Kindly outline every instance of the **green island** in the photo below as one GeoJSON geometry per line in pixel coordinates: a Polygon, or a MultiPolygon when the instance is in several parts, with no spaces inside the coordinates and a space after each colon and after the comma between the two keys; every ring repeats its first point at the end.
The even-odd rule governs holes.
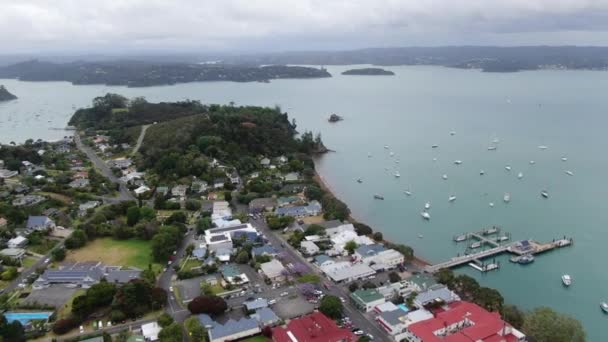
{"type": "Polygon", "coordinates": [[[394,72],[380,68],[360,68],[358,69],[350,69],[343,72],[342,71],[342,75],[355,75],[376,76],[380,75],[385,76],[391,76],[395,75],[394,72]]]}
{"type": "MultiPolygon", "coordinates": [[[[311,315],[316,308],[338,333],[355,336],[343,317],[347,311],[370,335],[387,334],[364,315],[367,300],[429,314],[440,308],[447,310],[460,302],[537,341],[585,341],[585,333],[577,320],[547,308],[525,311],[507,303],[497,290],[481,286],[474,278],[443,269],[433,274],[424,273],[425,262],[415,256],[412,247],[385,240],[382,233],[352,218],[349,207],[331,193],[315,170],[314,160],[328,151],[319,135],[309,131],[297,132],[297,124],[281,108],[203,104],[197,101],[151,103],[142,98],[129,99],[115,93],[95,98],[89,108],[77,109],[70,121],[78,135],[53,143],[29,140],[21,145],[3,145],[0,151],[2,178],[0,185],[0,232],[8,241],[24,235],[30,243],[21,247],[26,255],[3,256],[1,307],[9,313],[50,311],[55,313],[48,319],[25,327],[0,315],[0,335],[7,339],[103,337],[125,342],[133,333],[126,330],[131,321],[148,324],[152,320],[158,322],[160,341],[209,340],[217,327],[199,322],[200,313],[219,321],[236,316],[246,320],[261,319],[246,304],[263,298],[278,319],[271,324],[258,322],[248,335],[236,335],[255,341],[275,340],[288,318],[311,315]],[[53,271],[69,272],[75,267],[105,276],[74,283],[74,289],[52,283],[53,271]],[[450,298],[422,301],[432,291],[450,292],[450,298]],[[330,270],[333,263],[360,273],[354,275],[330,270]],[[18,283],[19,274],[26,278],[18,283]]],[[[357,341],[368,341],[372,338],[363,334],[357,341]]]]}
{"type": "Polygon", "coordinates": [[[4,85],[0,85],[0,102],[4,101],[8,101],[16,99],[18,97],[8,91],[5,87],[4,85]]]}

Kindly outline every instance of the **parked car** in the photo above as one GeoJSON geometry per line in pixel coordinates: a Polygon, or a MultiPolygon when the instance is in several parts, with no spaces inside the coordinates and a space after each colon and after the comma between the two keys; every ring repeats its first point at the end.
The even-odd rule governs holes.
{"type": "Polygon", "coordinates": [[[271,299],[273,300],[268,301],[268,305],[271,305],[276,304],[277,301],[275,299],[271,299]]]}
{"type": "Polygon", "coordinates": [[[44,263],[49,263],[50,262],[50,258],[48,258],[44,260],[44,263]]]}
{"type": "Polygon", "coordinates": [[[353,332],[355,335],[359,336],[364,334],[365,333],[361,330],[357,330],[353,332]]]}
{"type": "Polygon", "coordinates": [[[288,296],[289,293],[288,292],[284,292],[280,294],[281,297],[288,296]]]}
{"type": "Polygon", "coordinates": [[[375,339],[374,338],[374,336],[373,335],[368,333],[366,336],[371,340],[375,339]]]}
{"type": "Polygon", "coordinates": [[[171,285],[169,288],[170,293],[171,292],[173,292],[173,288],[171,285]]]}
{"type": "Polygon", "coordinates": [[[339,297],[339,298],[342,303],[346,303],[346,301],[343,297],[339,297]]]}

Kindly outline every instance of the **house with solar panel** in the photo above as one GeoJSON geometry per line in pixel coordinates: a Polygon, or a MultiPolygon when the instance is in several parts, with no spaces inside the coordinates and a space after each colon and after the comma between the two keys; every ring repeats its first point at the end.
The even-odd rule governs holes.
{"type": "Polygon", "coordinates": [[[138,279],[142,271],[138,269],[128,269],[124,270],[119,266],[107,266],[99,262],[80,262],[78,263],[67,263],[62,265],[57,269],[48,269],[33,282],[32,286],[34,290],[40,290],[55,285],[62,285],[72,288],[89,288],[93,285],[99,283],[103,278],[109,282],[121,284],[127,283],[134,279],[138,279]]]}

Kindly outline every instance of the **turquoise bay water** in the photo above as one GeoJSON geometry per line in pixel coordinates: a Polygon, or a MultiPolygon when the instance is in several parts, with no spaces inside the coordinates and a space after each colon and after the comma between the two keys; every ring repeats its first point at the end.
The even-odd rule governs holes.
{"type": "Polygon", "coordinates": [[[327,146],[336,151],[318,160],[318,170],[339,197],[348,203],[356,217],[383,232],[386,237],[413,246],[418,255],[432,262],[440,262],[464,251],[464,244],[453,244],[452,236],[498,224],[515,238],[545,241],[566,235],[575,239],[575,246],[540,255],[532,265],[523,267],[509,263],[506,256],[500,257],[502,269],[483,275],[468,267],[459,270],[478,278],[483,285],[498,288],[509,302],[528,308],[545,305],[575,316],[583,322],[591,341],[602,341],[606,333],[606,318],[599,309],[599,301],[608,299],[608,274],[603,271],[603,249],[608,237],[608,217],[604,199],[608,186],[604,180],[608,159],[605,155],[608,102],[605,93],[608,83],[608,73],[581,71],[543,71],[497,74],[437,67],[391,67],[398,75],[390,77],[342,76],[338,74],[349,67],[329,67],[331,79],[274,81],[268,84],[217,82],[145,88],[94,86],[73,86],[63,82],[31,83],[12,80],[0,80],[12,92],[21,97],[18,101],[0,104],[0,142],[23,141],[28,138],[58,139],[66,133],[48,127],[63,127],[73,112],[72,108],[89,104],[94,97],[113,91],[128,96],[144,96],[151,101],[170,101],[182,99],[198,99],[206,103],[228,103],[260,105],[279,105],[296,119],[300,130],[320,131],[327,146]],[[431,202],[431,221],[422,220],[420,213],[426,201],[431,202]],[[565,273],[572,275],[574,282],[570,288],[562,287],[560,277],[565,273]],[[341,123],[329,124],[326,119],[333,112],[346,117],[341,123]],[[494,138],[500,139],[496,152],[486,150],[494,138]],[[502,199],[505,192],[511,192],[512,201],[506,205],[502,199]],[[540,198],[541,189],[549,190],[550,199],[540,198]],[[384,194],[385,201],[373,200],[374,193],[384,194]],[[458,196],[454,203],[448,203],[448,195],[458,196]],[[413,194],[408,198],[402,192],[409,188],[413,194]],[[547,151],[538,149],[539,144],[548,146],[547,151]],[[397,179],[392,175],[396,170],[402,175],[397,179]],[[574,176],[565,175],[566,170],[574,171],[574,176]],[[462,165],[453,165],[454,160],[462,160],[462,165]],[[519,172],[524,174],[523,180],[516,179],[519,172]],[[442,180],[442,174],[448,174],[448,180],[442,180]],[[480,168],[487,173],[479,176],[480,168]]]}

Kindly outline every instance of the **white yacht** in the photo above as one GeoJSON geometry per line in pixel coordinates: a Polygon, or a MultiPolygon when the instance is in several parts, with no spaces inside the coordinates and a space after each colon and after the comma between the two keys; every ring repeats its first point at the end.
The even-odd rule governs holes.
{"type": "Polygon", "coordinates": [[[484,170],[480,170],[480,175],[484,175],[485,173],[485,171],[484,170]]]}
{"type": "Polygon", "coordinates": [[[505,168],[507,171],[511,171],[511,166],[507,166],[509,165],[505,166],[505,168]]]}
{"type": "Polygon", "coordinates": [[[394,177],[399,178],[400,177],[400,173],[397,171],[395,171],[394,176],[394,177]]]}
{"type": "Polygon", "coordinates": [[[473,249],[481,247],[482,243],[481,245],[481,242],[477,241],[479,242],[476,242],[472,243],[469,247],[473,249]]]}
{"type": "Polygon", "coordinates": [[[535,164],[535,162],[536,161],[532,160],[528,163],[531,165],[535,164]]]}
{"type": "Polygon", "coordinates": [[[447,180],[448,178],[447,174],[443,174],[445,175],[442,175],[442,179],[447,180]]]}
{"type": "Polygon", "coordinates": [[[455,160],[454,163],[455,165],[459,165],[463,163],[462,162],[461,160],[455,160]]]}
{"type": "Polygon", "coordinates": [[[510,201],[511,197],[510,192],[509,194],[508,192],[504,194],[503,199],[505,203],[511,202],[510,201]]]}
{"type": "Polygon", "coordinates": [[[563,274],[561,278],[564,285],[566,286],[570,286],[572,283],[572,279],[570,275],[566,274],[563,274]]]}
{"type": "Polygon", "coordinates": [[[437,158],[433,158],[433,162],[436,162],[437,160],[437,158]]]}
{"type": "Polygon", "coordinates": [[[492,142],[495,144],[499,143],[499,139],[497,138],[495,138],[492,142]]]}
{"type": "Polygon", "coordinates": [[[537,147],[540,148],[538,149],[544,150],[548,149],[548,146],[542,145],[541,145],[537,147]]]}
{"type": "Polygon", "coordinates": [[[389,154],[390,156],[394,156],[394,152],[390,152],[389,154]]]}
{"type": "Polygon", "coordinates": [[[410,196],[412,195],[411,191],[407,190],[405,190],[404,193],[405,195],[410,196]]]}
{"type": "Polygon", "coordinates": [[[492,202],[490,202],[489,205],[490,207],[494,207],[494,203],[492,202]]]}
{"type": "Polygon", "coordinates": [[[522,179],[523,177],[523,173],[521,172],[519,172],[517,177],[519,178],[517,179],[522,179]]]}
{"type": "Polygon", "coordinates": [[[430,202],[426,202],[424,206],[424,207],[426,210],[430,209],[431,205],[430,202]]]}
{"type": "Polygon", "coordinates": [[[574,173],[572,171],[566,170],[565,172],[567,175],[574,176],[574,173]]]}
{"type": "Polygon", "coordinates": [[[608,303],[604,302],[601,302],[600,305],[601,308],[604,313],[608,313],[608,303]]]}
{"type": "Polygon", "coordinates": [[[422,213],[421,211],[421,216],[426,220],[430,220],[430,214],[428,212],[424,211],[422,213]]]}
{"type": "Polygon", "coordinates": [[[455,201],[456,200],[456,196],[452,195],[450,197],[449,195],[448,201],[451,202],[455,201]]]}
{"type": "Polygon", "coordinates": [[[388,145],[384,145],[384,149],[389,149],[389,146],[388,145]]]}
{"type": "Polygon", "coordinates": [[[561,160],[565,162],[566,161],[568,160],[567,157],[562,157],[561,160]]]}

